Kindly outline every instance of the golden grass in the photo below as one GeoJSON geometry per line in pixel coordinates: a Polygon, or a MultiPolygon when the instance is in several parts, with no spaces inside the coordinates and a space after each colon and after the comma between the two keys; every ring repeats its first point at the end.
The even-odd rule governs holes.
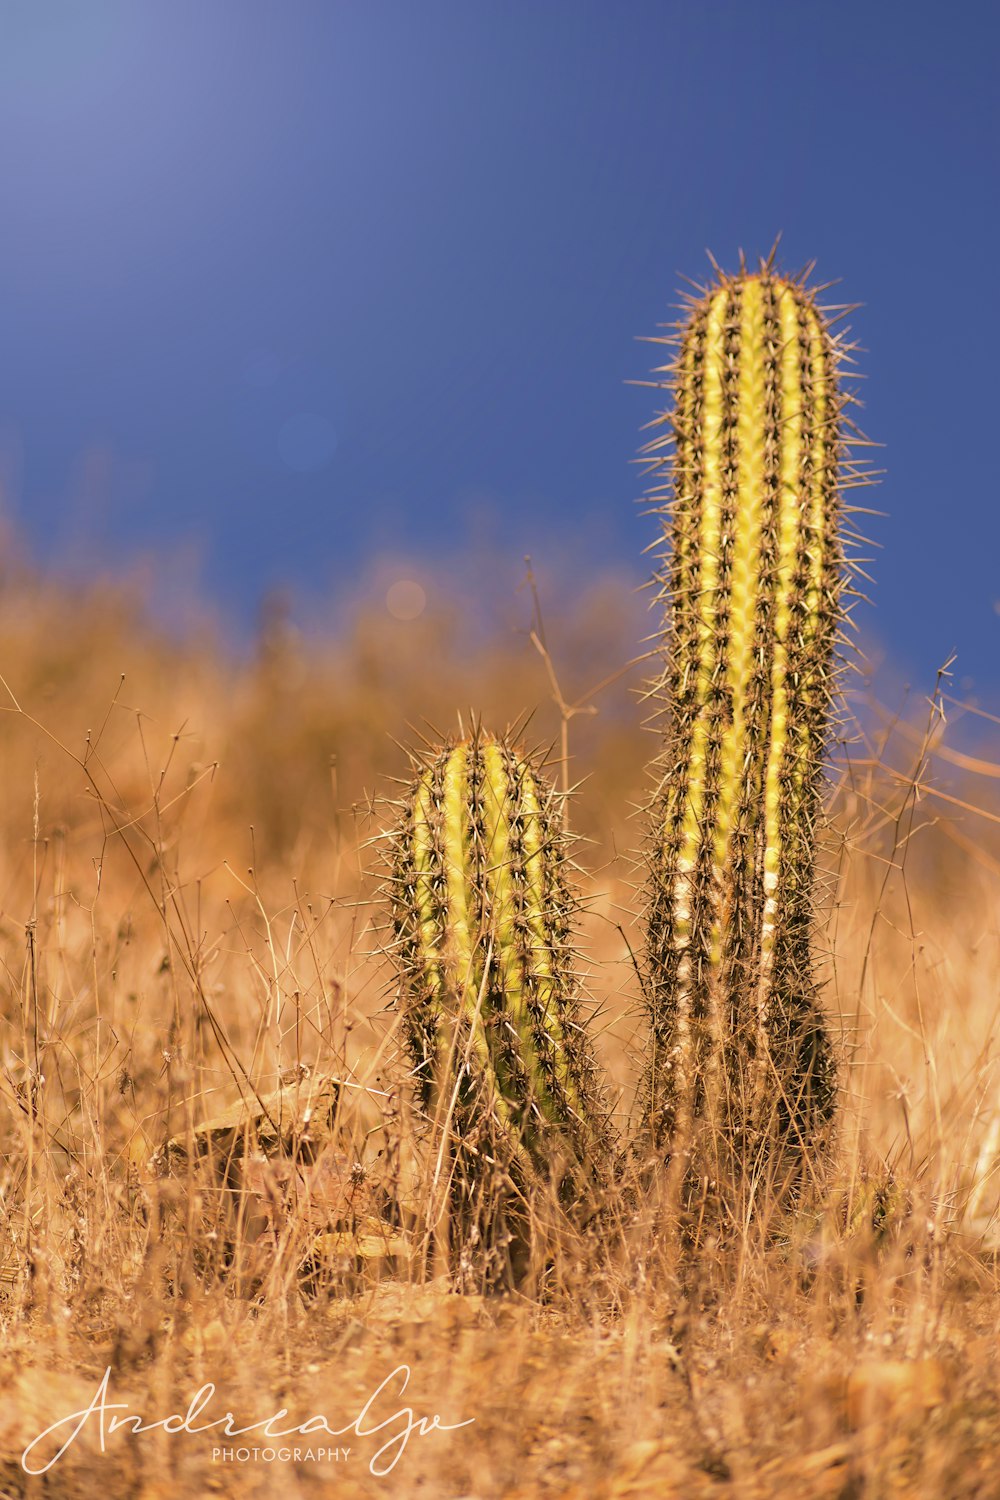
{"type": "MultiPolygon", "coordinates": [[[[650,1208],[619,1209],[620,1233],[603,1245],[568,1245],[533,1295],[457,1296],[422,1270],[409,1219],[422,1182],[398,1071],[387,971],[373,953],[366,798],[406,771],[402,740],[422,718],[449,728],[460,705],[502,725],[537,704],[532,734],[558,746],[560,726],[544,661],[525,634],[468,648],[455,621],[435,613],[406,625],[363,603],[344,634],[305,641],[272,618],[251,661],[237,661],[205,632],[179,644],[155,632],[128,591],[88,593],[25,576],[8,578],[0,600],[0,659],[8,687],[0,729],[0,947],[4,968],[0,1117],[0,1496],[526,1496],[1000,1496],[996,1224],[1000,1171],[998,825],[937,796],[940,791],[998,817],[990,776],[960,766],[964,782],[931,783],[921,768],[939,730],[908,720],[838,756],[828,838],[827,1005],[841,1038],[843,1102],[834,1189],[771,1237],[752,1228],[678,1262],[650,1208]],[[44,1427],[87,1406],[109,1367],[109,1396],[152,1422],[184,1411],[205,1381],[218,1387],[204,1420],[232,1411],[245,1425],[287,1407],[289,1427],[319,1413],[345,1427],[401,1365],[411,1376],[378,1396],[368,1427],[402,1409],[466,1427],[411,1435],[391,1472],[377,1478],[375,1452],[398,1431],[294,1441],[301,1458],[213,1461],[213,1447],[241,1448],[210,1433],[116,1432],[101,1454],[94,1418],[47,1476],[29,1477],[19,1456],[44,1427]],[[192,1171],[157,1177],[150,1155],[236,1103],[276,1089],[282,1075],[308,1089],[322,1075],[342,1079],[330,1175],[291,1194],[287,1170],[247,1157],[232,1195],[192,1171]],[[872,1229],[874,1194],[892,1175],[889,1218],[872,1229]],[[350,1446],[346,1461],[314,1457],[325,1446],[350,1446]],[[384,1212],[383,1187],[404,1207],[384,1212]]],[[[570,725],[575,824],[584,834],[585,949],[603,1020],[598,1044],[627,1119],[643,1036],[628,945],[636,941],[629,858],[648,748],[629,689],[641,671],[609,685],[570,725]]],[[[618,669],[636,649],[637,613],[615,583],[586,596],[545,639],[569,702],[618,669]]]]}

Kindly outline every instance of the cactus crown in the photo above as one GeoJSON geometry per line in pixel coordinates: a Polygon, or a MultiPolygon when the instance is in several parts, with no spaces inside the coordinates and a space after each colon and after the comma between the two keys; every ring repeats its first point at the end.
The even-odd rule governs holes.
{"type": "Polygon", "coordinates": [[[643,454],[656,476],[650,496],[665,515],[663,565],[658,575],[664,669],[652,688],[662,732],[649,840],[647,983],[653,1038],[646,1097],[651,1134],[658,1143],[686,1137],[698,1119],[711,1126],[705,1138],[730,1143],[743,1161],[754,1157],[761,1131],[808,1134],[831,1112],[831,1059],[816,999],[810,954],[815,833],[830,712],[837,679],[836,645],[844,617],[845,555],[840,490],[864,476],[851,459],[840,368],[849,351],[804,281],[777,275],[770,260],[700,291],[672,337],[676,357],[658,371],[675,400],[643,454]]]}
{"type": "Polygon", "coordinates": [[[405,1039],[424,1113],[447,1126],[456,1153],[469,1168],[476,1152],[499,1158],[522,1179],[551,1173],[559,1147],[592,1170],[606,1160],[609,1144],[606,1114],[584,1027],[573,950],[573,932],[578,903],[567,876],[569,858],[560,798],[535,762],[507,739],[480,731],[418,759],[391,841],[389,885],[405,1039]]]}

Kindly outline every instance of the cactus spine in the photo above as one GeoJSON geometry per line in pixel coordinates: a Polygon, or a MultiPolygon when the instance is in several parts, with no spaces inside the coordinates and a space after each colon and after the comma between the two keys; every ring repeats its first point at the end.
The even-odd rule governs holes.
{"type": "Polygon", "coordinates": [[[664,730],[654,798],[647,892],[647,988],[653,1050],[645,1093],[650,1134],[657,1149],[708,1179],[761,1167],[768,1140],[803,1147],[832,1115],[834,1078],[810,957],[814,846],[844,584],[840,489],[850,468],[838,368],[846,351],[801,278],[779,277],[768,260],[754,273],[723,276],[693,302],[674,339],[676,358],[666,368],[675,406],[643,453],[664,478],[651,492],[666,514],[664,565],[657,579],[664,608],[662,675],[653,686],[664,730]]]}
{"type": "Polygon", "coordinates": [[[572,1200],[608,1166],[612,1142],[581,1010],[571,944],[576,902],[566,874],[568,858],[560,798],[534,764],[505,739],[478,732],[419,760],[391,841],[389,888],[405,1040],[422,1109],[446,1145],[452,1179],[452,1209],[465,1224],[479,1216],[486,1169],[499,1172],[523,1194],[532,1184],[552,1180],[564,1200],[572,1200]]]}

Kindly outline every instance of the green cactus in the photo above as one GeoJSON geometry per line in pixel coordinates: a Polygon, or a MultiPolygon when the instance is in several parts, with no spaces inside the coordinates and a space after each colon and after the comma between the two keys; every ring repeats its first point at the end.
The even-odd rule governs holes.
{"type": "Polygon", "coordinates": [[[419,759],[390,843],[388,884],[404,1036],[420,1106],[444,1150],[450,1176],[452,1223],[469,1235],[485,1238],[484,1217],[502,1178],[522,1199],[535,1184],[550,1182],[564,1203],[580,1202],[608,1170],[613,1138],[584,1024],[571,942],[577,902],[567,877],[568,854],[560,798],[531,759],[514,749],[508,740],[479,732],[419,759]]]}
{"type": "Polygon", "coordinates": [[[691,302],[687,317],[665,341],[677,349],[672,363],[658,371],[674,394],[674,407],[643,452],[656,477],[650,495],[665,516],[663,565],[657,576],[664,613],[662,674],[652,686],[662,732],[648,859],[646,981],[653,1045],[644,1091],[648,1131],[655,1149],[704,1182],[759,1173],[775,1141],[794,1150],[815,1146],[833,1112],[835,1081],[831,1050],[818,1001],[811,952],[815,843],[830,712],[837,681],[836,646],[844,615],[845,560],[842,488],[862,474],[846,455],[849,441],[839,372],[847,350],[804,280],[777,275],[770,259],[753,272],[725,275],[691,302]]]}

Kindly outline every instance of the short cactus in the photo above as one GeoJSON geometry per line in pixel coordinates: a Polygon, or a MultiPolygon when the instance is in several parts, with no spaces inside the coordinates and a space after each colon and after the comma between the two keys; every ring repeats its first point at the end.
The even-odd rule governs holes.
{"type": "Polygon", "coordinates": [[[663,671],[652,687],[663,737],[655,772],[647,890],[646,986],[653,1036],[644,1107],[654,1146],[706,1179],[761,1169],[766,1142],[814,1146],[833,1109],[834,1071],[810,954],[816,830],[845,584],[841,489],[852,474],[839,370],[847,350],[802,278],[776,275],[769,259],[755,272],[724,276],[696,298],[673,336],[677,356],[657,374],[668,375],[675,405],[644,452],[656,475],[651,496],[666,516],[664,565],[657,579],[665,615],[662,629],[663,671]]]}
{"type": "Polygon", "coordinates": [[[560,799],[535,763],[506,739],[479,732],[419,759],[391,840],[389,889],[404,1036],[421,1109],[446,1147],[453,1213],[461,1221],[478,1216],[485,1172],[502,1175],[522,1195],[540,1181],[552,1182],[564,1202],[578,1201],[607,1168],[612,1148],[607,1114],[584,1025],[571,943],[577,903],[567,876],[568,855],[560,799]]]}

